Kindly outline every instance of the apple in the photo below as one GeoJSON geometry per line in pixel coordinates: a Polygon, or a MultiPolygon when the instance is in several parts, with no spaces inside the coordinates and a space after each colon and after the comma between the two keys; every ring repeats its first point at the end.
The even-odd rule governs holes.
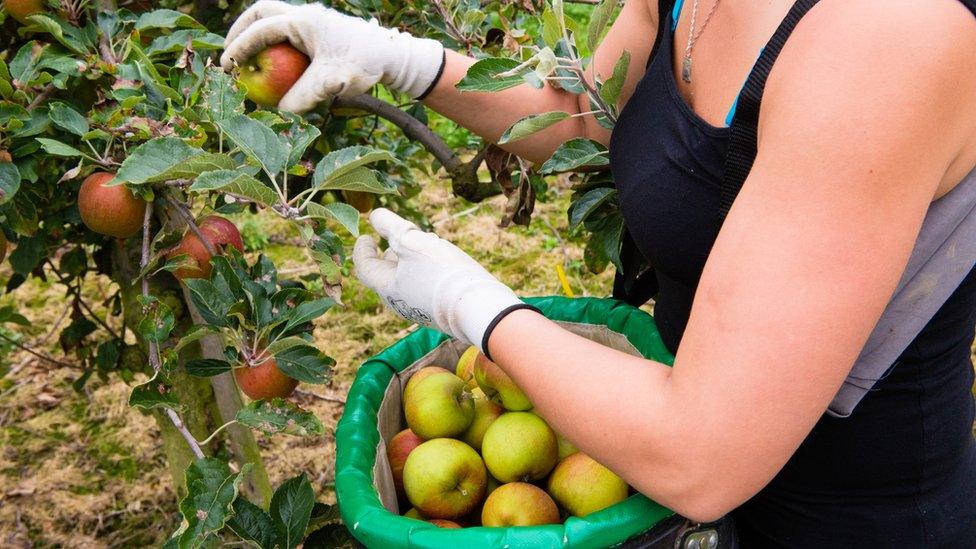
{"type": "Polygon", "coordinates": [[[26,18],[30,15],[44,11],[43,0],[3,0],[3,6],[5,10],[9,15],[22,24],[27,24],[26,18]]]}
{"type": "Polygon", "coordinates": [[[404,411],[407,424],[417,435],[426,440],[444,437],[454,437],[463,433],[472,423],[475,413],[471,393],[465,391],[463,381],[449,372],[430,374],[409,387],[409,391],[404,394],[404,411]]]}
{"type": "Polygon", "coordinates": [[[485,394],[479,388],[475,388],[471,392],[474,405],[474,418],[471,424],[459,437],[462,441],[470,445],[476,450],[481,451],[485,433],[491,424],[499,417],[505,413],[505,409],[498,404],[489,400],[485,394]]]}
{"type": "Polygon", "coordinates": [[[557,432],[556,434],[558,447],[558,461],[561,461],[570,455],[577,453],[580,450],[561,434],[557,432]]]}
{"type": "Polygon", "coordinates": [[[11,163],[13,160],[11,155],[8,151],[4,150],[0,150],[0,163],[11,163]]]}
{"type": "Polygon", "coordinates": [[[392,472],[395,487],[399,498],[405,498],[405,493],[403,489],[403,468],[407,458],[411,451],[425,441],[408,428],[401,431],[392,437],[387,445],[387,456],[392,472]]]}
{"type": "Polygon", "coordinates": [[[486,496],[491,494],[498,488],[503,485],[502,483],[495,478],[490,474],[488,476],[486,490],[486,496]]]}
{"type": "Polygon", "coordinates": [[[487,475],[484,462],[474,449],[460,441],[446,438],[441,438],[426,441],[412,451],[408,457],[403,472],[404,486],[409,502],[426,516],[431,518],[452,519],[462,517],[476,508],[482,501],[486,487],[487,475]]]}
{"type": "Polygon", "coordinates": [[[341,193],[346,203],[353,207],[361,213],[368,213],[375,207],[376,199],[376,195],[372,193],[362,191],[342,190],[341,193]]]}
{"type": "MultiPolygon", "coordinates": [[[[173,274],[180,280],[191,278],[209,278],[212,268],[210,261],[212,257],[206,247],[193,231],[188,230],[177,247],[168,252],[167,257],[172,258],[181,255],[188,255],[196,264],[179,268],[173,274]]],[[[220,252],[223,247],[231,246],[243,252],[244,246],[240,233],[235,225],[231,221],[219,216],[209,216],[204,218],[197,223],[201,233],[205,235],[210,244],[220,252]]]]}
{"type": "Polygon", "coordinates": [[[298,385],[298,381],[286,375],[278,368],[275,360],[271,358],[258,365],[234,368],[234,376],[240,389],[249,397],[254,400],[265,400],[275,398],[286,398],[290,396],[298,385]]]}
{"type": "Polygon", "coordinates": [[[450,373],[450,371],[444,368],[437,366],[429,366],[420,369],[413,373],[407,381],[401,398],[405,401],[408,393],[411,389],[414,386],[427,376],[436,373],[450,373]]]}
{"type": "Polygon", "coordinates": [[[415,507],[411,507],[403,516],[410,518],[418,520],[427,520],[425,516],[417,509],[415,507]]]}
{"type": "Polygon", "coordinates": [[[246,96],[259,105],[276,106],[288,91],[300,78],[310,63],[309,57],[285,41],[278,44],[272,45],[258,53],[242,65],[239,80],[246,92],[246,96]]]}
{"type": "Polygon", "coordinates": [[[474,376],[478,385],[489,398],[499,403],[510,411],[524,411],[532,408],[532,404],[528,398],[508,375],[495,363],[489,360],[484,354],[479,352],[475,359],[474,376]]]}
{"type": "Polygon", "coordinates": [[[138,232],[143,226],[147,203],[134,195],[130,190],[123,185],[108,187],[104,186],[114,179],[114,174],[103,172],[95,172],[86,178],[80,188],[78,198],[78,209],[83,222],[91,230],[98,233],[119,238],[126,238],[138,232]]]}
{"type": "Polygon", "coordinates": [[[482,445],[482,454],[488,469],[495,478],[504,483],[519,481],[534,481],[544,478],[555,466],[558,456],[558,445],[555,434],[545,421],[537,415],[527,412],[508,412],[499,417],[487,428],[482,445]]]}
{"type": "Polygon", "coordinates": [[[455,370],[456,375],[466,382],[474,379],[474,367],[476,359],[480,353],[479,349],[475,346],[469,346],[460,357],[456,365],[455,370]]]}
{"type": "Polygon", "coordinates": [[[562,460],[556,467],[548,481],[548,492],[563,509],[573,516],[581,517],[606,508],[627,498],[629,487],[625,481],[608,469],[582,452],[578,452],[562,460]]]}
{"type": "Polygon", "coordinates": [[[485,501],[481,516],[482,524],[489,527],[528,526],[560,523],[560,516],[558,508],[550,496],[542,489],[532,484],[521,482],[512,482],[501,486],[489,495],[485,501]]]}
{"type": "Polygon", "coordinates": [[[441,528],[458,529],[463,528],[455,522],[449,520],[443,519],[432,519],[427,521],[441,528]]]}

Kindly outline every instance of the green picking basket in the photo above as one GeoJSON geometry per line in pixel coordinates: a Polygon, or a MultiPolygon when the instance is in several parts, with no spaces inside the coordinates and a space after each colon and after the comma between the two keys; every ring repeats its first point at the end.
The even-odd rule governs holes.
{"type": "MultiPolygon", "coordinates": [[[[337,427],[336,489],[342,518],[355,539],[371,549],[458,547],[539,548],[545,547],[593,548],[614,546],[653,527],[674,513],[639,494],[613,506],[582,518],[569,518],[564,524],[527,527],[443,529],[429,523],[398,515],[397,500],[385,448],[385,442],[405,427],[401,403],[402,390],[409,376],[422,367],[433,364],[452,367],[465,349],[460,343],[435,330],[419,329],[362,364],[348,396],[344,413],[337,427]]],[[[615,300],[591,298],[542,297],[525,299],[546,316],[578,334],[623,351],[671,364],[673,359],[661,340],[653,318],[643,311],[615,300]]]]}

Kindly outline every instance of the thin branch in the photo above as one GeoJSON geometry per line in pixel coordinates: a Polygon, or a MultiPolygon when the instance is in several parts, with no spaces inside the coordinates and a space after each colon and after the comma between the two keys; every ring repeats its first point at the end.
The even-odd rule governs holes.
{"type": "Polygon", "coordinates": [[[54,83],[48,83],[28,105],[27,108],[28,111],[32,110],[42,103],[44,101],[52,94],[55,89],[54,83]]]}
{"type": "Polygon", "coordinates": [[[201,242],[207,251],[212,256],[220,254],[207,237],[202,232],[187,207],[181,202],[167,195],[163,198],[174,207],[178,214],[185,222],[189,228],[201,242]]]}
{"type": "Polygon", "coordinates": [[[48,257],[46,260],[52,271],[58,278],[60,282],[68,288],[69,293],[75,296],[75,302],[79,304],[91,317],[115,339],[120,339],[120,337],[110,326],[97,315],[94,312],[82,297],[80,287],[70,285],[68,282],[55,267],[48,257]]]}
{"type": "Polygon", "coordinates": [[[232,420],[217,428],[213,433],[204,440],[199,442],[201,446],[205,446],[211,442],[215,437],[219,433],[226,428],[237,423],[237,420],[232,420]]]}
{"type": "Polygon", "coordinates": [[[8,342],[16,347],[33,355],[41,359],[59,366],[73,368],[79,368],[78,365],[63,362],[48,356],[14,340],[2,333],[0,333],[0,338],[8,342]]]}

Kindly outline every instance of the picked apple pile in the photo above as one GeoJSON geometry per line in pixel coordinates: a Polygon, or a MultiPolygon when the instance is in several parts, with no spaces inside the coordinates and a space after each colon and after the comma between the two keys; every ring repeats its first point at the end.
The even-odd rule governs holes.
{"type": "Polygon", "coordinates": [[[420,369],[410,378],[403,393],[403,406],[408,428],[395,435],[388,444],[387,454],[401,508],[413,505],[404,515],[446,528],[483,525],[493,527],[559,524],[564,516],[584,516],[626,499],[630,487],[617,475],[577,449],[531,410],[532,404],[514,381],[475,347],[470,347],[459,359],[454,373],[437,365],[420,369]]]}

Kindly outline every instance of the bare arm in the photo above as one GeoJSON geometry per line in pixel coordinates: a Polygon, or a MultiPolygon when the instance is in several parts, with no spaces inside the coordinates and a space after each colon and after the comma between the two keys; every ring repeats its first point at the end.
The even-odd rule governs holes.
{"type": "MultiPolygon", "coordinates": [[[[516,121],[528,115],[557,110],[576,114],[590,110],[585,95],[578,96],[552,86],[536,89],[526,84],[497,93],[460,92],[454,87],[476,60],[449,50],[442,77],[424,102],[431,108],[488,140],[494,142],[516,121]]],[[[656,34],[657,0],[628,0],[595,55],[595,69],[602,79],[609,77],[616,62],[624,51],[628,51],[632,57],[627,79],[619,101],[620,106],[626,103],[644,72],[644,67],[656,34]]],[[[581,116],[564,121],[544,131],[505,146],[507,150],[529,160],[538,162],[546,160],[559,145],[572,138],[586,136],[605,143],[609,140],[609,131],[599,126],[593,116],[581,116]]],[[[592,79],[592,69],[587,71],[588,78],[592,79]]]]}
{"type": "Polygon", "coordinates": [[[886,305],[902,273],[928,207],[959,155],[972,156],[976,107],[976,24],[958,2],[930,2],[924,10],[902,1],[857,0],[849,3],[824,3],[813,9],[791,38],[771,76],[764,101],[757,161],[710,254],[673,369],[613,351],[567,332],[535,313],[520,310],[503,319],[488,342],[493,356],[527,393],[542,416],[583,450],[609,466],[640,491],[693,520],[713,520],[747,500],[773,478],[811,430],[842,383],[886,305]],[[939,27],[939,37],[925,31],[939,27]]]}

